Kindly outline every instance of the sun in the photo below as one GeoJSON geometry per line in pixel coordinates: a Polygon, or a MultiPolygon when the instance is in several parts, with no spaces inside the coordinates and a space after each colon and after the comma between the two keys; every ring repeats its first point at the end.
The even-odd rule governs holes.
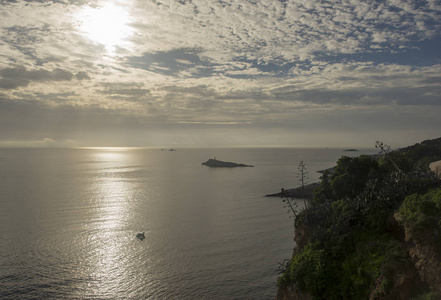
{"type": "Polygon", "coordinates": [[[131,19],[130,15],[124,7],[116,5],[112,3],[107,3],[102,6],[96,8],[88,7],[82,10],[77,17],[80,22],[80,31],[93,42],[103,45],[109,53],[115,52],[115,47],[120,46],[122,47],[128,43],[127,39],[132,33],[131,27],[129,25],[131,19]]]}

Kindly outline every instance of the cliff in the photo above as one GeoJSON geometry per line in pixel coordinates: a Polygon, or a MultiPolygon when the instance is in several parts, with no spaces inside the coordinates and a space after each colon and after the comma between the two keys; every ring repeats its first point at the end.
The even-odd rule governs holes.
{"type": "MultiPolygon", "coordinates": [[[[402,216],[398,211],[388,222],[384,233],[376,234],[362,233],[352,235],[355,252],[348,246],[346,252],[347,257],[328,256],[316,265],[316,254],[304,259],[305,255],[309,255],[314,229],[304,223],[295,228],[295,238],[296,246],[293,252],[293,258],[286,274],[290,277],[301,275],[303,280],[282,282],[279,278],[279,286],[275,300],[294,300],[335,299],[337,294],[339,299],[399,300],[418,299],[441,299],[441,264],[440,229],[434,230],[422,229],[416,232],[410,229],[411,225],[405,225],[402,216]],[[312,274],[317,265],[326,270],[322,275],[312,274]],[[323,283],[318,286],[311,285],[308,281],[316,283],[323,283]],[[345,292],[336,291],[344,287],[348,288],[345,292]],[[293,267],[304,269],[300,271],[291,269],[293,267]],[[372,249],[378,246],[378,250],[372,249]]],[[[437,191],[441,196],[441,188],[437,191]]],[[[329,248],[325,251],[333,251],[329,248]]]]}
{"type": "Polygon", "coordinates": [[[295,216],[295,247],[290,262],[278,282],[277,300],[300,299],[367,299],[371,300],[402,299],[441,299],[441,182],[428,168],[428,162],[438,158],[441,153],[441,138],[430,142],[426,141],[416,146],[388,153],[379,159],[366,156],[353,158],[343,157],[338,161],[333,174],[324,176],[306,210],[295,216]],[[430,152],[429,158],[424,155],[430,152]]]}
{"type": "Polygon", "coordinates": [[[201,164],[210,167],[219,168],[223,168],[242,167],[255,167],[251,165],[239,164],[241,163],[226,162],[218,160],[214,158],[215,159],[211,159],[201,164]]]}

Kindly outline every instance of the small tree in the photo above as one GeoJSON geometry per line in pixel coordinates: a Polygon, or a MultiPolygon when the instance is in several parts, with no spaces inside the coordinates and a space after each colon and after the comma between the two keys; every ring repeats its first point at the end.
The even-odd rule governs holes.
{"type": "Polygon", "coordinates": [[[320,185],[314,190],[313,197],[313,204],[321,204],[327,201],[328,200],[333,198],[330,180],[329,179],[329,171],[325,170],[321,178],[322,179],[320,185]]]}
{"type": "Polygon", "coordinates": [[[392,163],[394,167],[398,172],[402,172],[402,171],[397,165],[394,160],[394,159],[391,158],[390,154],[392,151],[391,152],[391,147],[388,145],[387,145],[380,141],[376,141],[375,148],[380,149],[380,154],[384,155],[384,157],[392,163]]]}
{"type": "Polygon", "coordinates": [[[281,190],[281,198],[283,199],[282,201],[288,205],[283,206],[285,207],[283,208],[288,208],[287,213],[291,213],[294,215],[289,217],[296,217],[298,212],[297,204],[295,203],[293,203],[293,199],[289,197],[288,193],[286,192],[288,191],[283,188],[281,190]]]}
{"type": "Polygon", "coordinates": [[[305,209],[307,208],[307,204],[305,194],[304,188],[305,190],[305,185],[307,182],[308,176],[307,178],[308,173],[304,162],[302,160],[299,164],[298,169],[298,173],[297,177],[299,181],[302,191],[301,193],[303,198],[305,209]]]}
{"type": "Polygon", "coordinates": [[[301,190],[301,194],[304,202],[304,208],[297,208],[298,204],[294,202],[292,197],[289,196],[286,190],[282,188],[281,191],[281,197],[283,202],[287,204],[283,207],[288,208],[287,213],[292,213],[293,215],[289,217],[297,217],[298,213],[300,213],[303,209],[307,209],[307,205],[304,188],[305,190],[305,185],[307,182],[308,176],[307,178],[308,171],[307,173],[306,167],[303,161],[301,161],[298,167],[298,173],[297,177],[299,181],[301,190]]]}

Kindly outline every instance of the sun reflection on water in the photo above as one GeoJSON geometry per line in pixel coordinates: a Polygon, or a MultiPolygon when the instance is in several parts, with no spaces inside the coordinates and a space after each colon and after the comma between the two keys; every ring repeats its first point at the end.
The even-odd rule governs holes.
{"type": "Polygon", "coordinates": [[[101,148],[93,153],[93,160],[100,163],[100,169],[91,186],[94,196],[93,208],[90,217],[91,222],[83,225],[88,236],[85,247],[88,251],[86,266],[80,271],[88,272],[87,276],[91,278],[85,296],[96,295],[106,295],[113,297],[116,291],[129,290],[134,281],[128,280],[134,267],[130,245],[137,241],[131,225],[132,213],[131,203],[133,199],[133,183],[125,175],[125,168],[130,165],[130,150],[122,148],[101,148]]]}

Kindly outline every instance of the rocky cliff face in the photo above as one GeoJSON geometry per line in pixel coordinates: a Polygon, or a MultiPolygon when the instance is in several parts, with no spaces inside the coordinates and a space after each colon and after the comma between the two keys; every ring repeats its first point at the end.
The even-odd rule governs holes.
{"type": "MultiPolygon", "coordinates": [[[[420,232],[417,234],[411,231],[408,227],[404,226],[404,230],[405,234],[404,239],[405,245],[413,264],[417,271],[420,280],[425,284],[436,289],[441,294],[441,256],[437,253],[439,253],[436,248],[436,240],[440,238],[439,233],[430,231],[420,232]]],[[[395,218],[400,221],[399,215],[395,214],[395,218]]]]}
{"type": "MultiPolygon", "coordinates": [[[[393,272],[392,279],[386,291],[384,285],[384,278],[381,277],[377,279],[368,300],[387,300],[391,299],[402,300],[408,300],[410,295],[420,291],[429,290],[435,291],[441,294],[441,258],[435,244],[438,233],[429,232],[416,234],[412,233],[409,228],[403,225],[399,225],[400,219],[399,215],[395,214],[394,218],[391,222],[390,232],[401,242],[411,261],[405,261],[393,272]]],[[[275,300],[309,300],[314,299],[308,293],[302,292],[294,283],[280,288],[279,287],[275,300]]],[[[293,256],[308,243],[309,237],[309,229],[304,226],[296,229],[295,238],[296,245],[293,252],[293,256]]]]}
{"type": "MultiPolygon", "coordinates": [[[[290,284],[290,285],[278,288],[277,294],[275,300],[313,300],[312,296],[308,293],[303,292],[294,284],[290,284]]],[[[296,227],[295,232],[294,241],[296,245],[293,250],[293,256],[308,243],[309,239],[309,228],[306,226],[301,226],[297,228],[296,227]]]]}
{"type": "Polygon", "coordinates": [[[301,292],[296,285],[289,285],[282,288],[279,288],[277,292],[276,300],[311,300],[313,299],[309,294],[301,292]]]}
{"type": "MultiPolygon", "coordinates": [[[[422,286],[423,284],[420,279],[417,270],[412,262],[403,262],[401,266],[394,270],[392,278],[393,278],[387,293],[384,292],[383,282],[385,278],[381,277],[376,280],[375,285],[369,297],[369,300],[409,299],[409,295],[413,294],[416,286],[422,286]]],[[[396,219],[398,215],[395,215],[390,221],[388,225],[387,231],[403,244],[405,246],[405,231],[404,227],[400,225],[398,220],[396,219]]],[[[404,247],[408,251],[408,248],[404,247]]]]}
{"type": "Polygon", "coordinates": [[[421,281],[429,286],[435,288],[441,294],[441,267],[440,258],[437,254],[432,245],[423,243],[421,241],[413,239],[410,243],[409,254],[413,262],[415,267],[418,271],[418,274],[421,281]]]}

